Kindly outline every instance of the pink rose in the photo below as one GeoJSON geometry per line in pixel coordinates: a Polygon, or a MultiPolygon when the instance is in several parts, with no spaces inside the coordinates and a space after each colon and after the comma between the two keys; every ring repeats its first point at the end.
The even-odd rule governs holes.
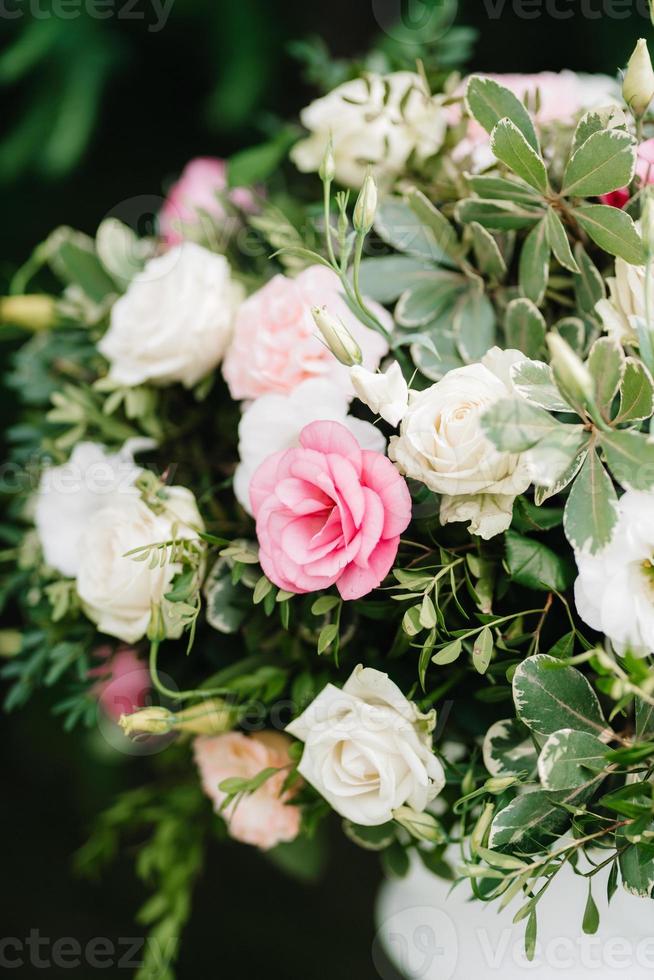
{"type": "Polygon", "coordinates": [[[281,771],[267,779],[254,793],[243,796],[222,811],[230,834],[234,839],[266,849],[294,839],[299,832],[301,815],[300,809],[288,803],[293,793],[281,791],[291,762],[288,750],[292,740],[284,734],[271,731],[265,731],[247,736],[236,731],[214,736],[202,736],[195,739],[194,753],[204,790],[218,812],[227,795],[217,788],[223,780],[233,777],[251,779],[266,768],[276,768],[281,771]]]}
{"type": "Polygon", "coordinates": [[[97,699],[104,712],[116,722],[122,714],[129,714],[146,704],[147,696],[152,685],[148,668],[131,647],[120,648],[113,655],[111,646],[104,646],[94,650],[94,657],[106,660],[103,664],[90,670],[87,676],[99,678],[90,691],[97,699]]]}
{"type": "MultiPolygon", "coordinates": [[[[178,245],[189,237],[196,238],[195,232],[202,229],[203,215],[208,215],[219,223],[225,219],[226,213],[217,195],[227,190],[227,169],[225,161],[217,158],[198,157],[187,164],[177,182],[172,185],[159,215],[159,231],[168,246],[178,245]]],[[[228,193],[231,202],[244,211],[255,211],[256,203],[252,192],[246,188],[235,188],[228,193]]],[[[204,237],[210,237],[215,227],[213,220],[204,237]]]]}
{"type": "MultiPolygon", "coordinates": [[[[654,184],[654,139],[649,139],[639,145],[637,152],[636,174],[639,178],[641,187],[654,184]]],[[[624,208],[630,199],[629,187],[625,187],[599,197],[602,203],[619,208],[624,208]]]]}
{"type": "MultiPolygon", "coordinates": [[[[223,362],[223,373],[234,399],[253,399],[267,393],[288,393],[305,380],[327,376],[352,393],[348,372],[336,359],[319,338],[311,312],[311,306],[326,306],[330,313],[341,319],[361,347],[364,365],[374,371],[389,347],[380,333],[361,324],[344,301],[339,277],[331,270],[318,265],[308,268],[293,280],[279,274],[251,296],[239,307],[234,324],[233,340],[223,362]]],[[[369,301],[370,308],[389,331],[393,320],[380,305],[369,301]]]]}
{"type": "Polygon", "coordinates": [[[397,552],[401,534],[410,523],[411,501],[406,482],[383,454],[361,449],[356,439],[341,423],[330,421],[316,421],[304,427],[299,436],[299,446],[272,455],[257,469],[250,482],[250,498],[260,547],[259,559],[266,576],[279,587],[292,593],[308,593],[336,586],[343,599],[357,599],[379,586],[391,568],[397,552]]]}

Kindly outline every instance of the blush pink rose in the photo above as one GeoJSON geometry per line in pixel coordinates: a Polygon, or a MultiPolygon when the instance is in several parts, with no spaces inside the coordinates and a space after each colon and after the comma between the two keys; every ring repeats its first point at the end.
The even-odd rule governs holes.
{"type": "Polygon", "coordinates": [[[293,793],[281,790],[288,774],[291,761],[288,750],[292,740],[286,735],[270,730],[249,735],[233,732],[212,736],[202,736],[195,739],[194,754],[204,790],[218,812],[227,795],[217,788],[223,780],[233,777],[251,779],[266,768],[276,768],[281,771],[268,779],[253,793],[244,796],[221,812],[227,823],[230,836],[237,840],[266,850],[296,837],[300,828],[301,813],[299,808],[289,803],[293,793]]]}
{"type": "Polygon", "coordinates": [[[131,647],[122,647],[113,654],[111,646],[104,646],[94,651],[94,657],[105,660],[103,664],[90,670],[87,676],[99,678],[90,690],[107,716],[117,722],[122,714],[129,714],[141,707],[145,706],[151,687],[151,680],[148,668],[131,647]]]}
{"type": "Polygon", "coordinates": [[[299,446],[272,455],[257,469],[250,482],[250,497],[260,547],[259,560],[265,573],[278,587],[293,593],[310,593],[335,585],[343,599],[350,600],[362,597],[378,586],[389,572],[397,553],[401,534],[410,523],[411,499],[406,483],[388,459],[380,453],[361,449],[356,439],[341,423],[330,421],[316,421],[304,427],[299,436],[299,446]]]}
{"type": "MultiPolygon", "coordinates": [[[[235,318],[232,343],[223,361],[223,373],[234,400],[254,399],[264,394],[275,393],[287,394],[304,381],[319,377],[328,377],[353,394],[347,369],[340,364],[320,339],[311,312],[311,306],[326,306],[331,314],[341,319],[362,349],[364,367],[375,371],[389,346],[381,334],[363,325],[350,310],[343,298],[341,282],[332,270],[317,265],[309,268],[293,279],[278,275],[242,303],[235,318]]],[[[389,331],[392,326],[391,316],[378,304],[369,301],[370,308],[389,331]]]]}
{"type": "MultiPolygon", "coordinates": [[[[227,217],[218,196],[227,189],[227,167],[225,161],[217,158],[198,157],[187,164],[177,182],[172,185],[159,215],[159,231],[168,246],[178,245],[188,237],[195,238],[197,230],[202,228],[203,215],[208,215],[218,223],[227,217]]],[[[246,188],[235,188],[229,192],[229,200],[243,211],[250,212],[256,210],[256,203],[252,192],[246,188]]]]}
{"type": "MultiPolygon", "coordinates": [[[[640,144],[637,151],[636,174],[640,180],[640,187],[654,184],[654,138],[640,144]]],[[[601,203],[623,209],[630,200],[630,192],[628,186],[600,196],[601,203]]]]}

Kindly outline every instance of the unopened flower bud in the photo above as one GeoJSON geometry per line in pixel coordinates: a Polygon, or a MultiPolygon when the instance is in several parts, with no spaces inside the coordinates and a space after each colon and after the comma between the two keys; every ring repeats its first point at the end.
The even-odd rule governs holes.
{"type": "Polygon", "coordinates": [[[334,180],[335,172],[335,162],[333,152],[333,148],[331,135],[327,144],[319,170],[319,178],[325,183],[330,183],[334,180]]]}
{"type": "Polygon", "coordinates": [[[653,26],[654,24],[654,0],[649,0],[650,16],[653,26]]]}
{"type": "Polygon", "coordinates": [[[56,299],[48,295],[34,294],[32,295],[19,295],[0,298],[0,323],[13,325],[36,332],[53,327],[57,320],[56,305],[56,299]]]}
{"type": "Polygon", "coordinates": [[[546,339],[550,354],[551,365],[554,376],[563,394],[568,396],[572,402],[576,402],[586,406],[594,400],[594,384],[592,376],[582,360],[562,337],[554,332],[549,332],[546,339]]]}
{"type": "Polygon", "coordinates": [[[477,848],[485,846],[487,836],[495,811],[495,803],[487,803],[478,819],[471,836],[471,848],[474,854],[477,852],[477,848]]]}
{"type": "Polygon", "coordinates": [[[377,209],[377,188],[375,180],[371,173],[368,173],[365,178],[356,202],[353,215],[353,225],[356,232],[360,234],[367,234],[372,227],[377,209]]]}
{"type": "Polygon", "coordinates": [[[140,734],[165,734],[171,730],[175,715],[167,709],[159,706],[145,708],[128,715],[122,714],[119,720],[119,724],[125,735],[140,734]]]}
{"type": "Polygon", "coordinates": [[[233,721],[233,711],[223,700],[216,698],[212,698],[178,712],[174,716],[173,726],[175,730],[200,735],[215,735],[220,734],[231,729],[233,721]]]}
{"type": "Polygon", "coordinates": [[[508,776],[504,777],[492,777],[487,780],[484,785],[484,789],[488,792],[494,795],[499,795],[511,786],[518,782],[517,778],[513,776],[508,776]]]}
{"type": "Polygon", "coordinates": [[[322,336],[327,346],[335,357],[344,365],[349,367],[362,362],[362,353],[359,346],[346,327],[324,307],[312,307],[311,311],[314,321],[322,336]]]}
{"type": "Polygon", "coordinates": [[[644,114],[654,96],[654,72],[646,40],[639,39],[628,64],[623,83],[623,97],[634,114],[639,117],[644,114]]]}
{"type": "Polygon", "coordinates": [[[427,812],[418,812],[407,806],[402,806],[393,811],[393,818],[415,838],[434,843],[442,843],[445,839],[445,834],[439,823],[433,815],[427,812]]]}

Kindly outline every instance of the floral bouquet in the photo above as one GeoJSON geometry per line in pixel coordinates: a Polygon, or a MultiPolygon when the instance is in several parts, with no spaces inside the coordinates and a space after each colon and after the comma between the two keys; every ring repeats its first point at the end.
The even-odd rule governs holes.
{"type": "MultiPolygon", "coordinates": [[[[608,887],[651,898],[654,882],[654,447],[650,431],[654,407],[654,200],[649,187],[654,141],[648,139],[654,76],[645,40],[640,40],[620,86],[611,79],[572,75],[465,77],[422,60],[410,71],[379,51],[368,66],[342,66],[343,77],[276,138],[229,160],[195,159],[170,191],[153,236],[141,238],[114,217],[103,221],[94,240],[67,227],[56,230],[17,273],[0,309],[3,323],[24,338],[7,377],[22,405],[11,438],[2,599],[20,610],[22,630],[0,633],[9,711],[22,705],[37,687],[56,688],[55,709],[67,728],[98,723],[115,749],[142,756],[144,786],[118,798],[78,857],[81,869],[99,868],[136,831],[142,844],[136,870],[155,891],[140,913],[160,951],[169,948],[183,927],[206,844],[217,833],[259,848],[287,870],[309,877],[321,868],[324,822],[335,812],[353,843],[378,853],[388,874],[404,876],[412,861],[471,889],[478,902],[516,903],[529,957],[535,950],[540,899],[566,864],[588,880],[588,903],[579,910],[579,929],[596,931],[595,874],[609,867],[608,887]]],[[[148,952],[139,977],[172,976],[172,964],[148,952]]]]}

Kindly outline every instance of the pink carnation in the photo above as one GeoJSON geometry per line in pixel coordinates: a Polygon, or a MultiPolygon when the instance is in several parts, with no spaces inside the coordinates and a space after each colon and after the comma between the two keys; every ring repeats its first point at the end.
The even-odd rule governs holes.
{"type": "Polygon", "coordinates": [[[265,731],[247,736],[236,731],[216,736],[200,736],[194,741],[194,753],[204,790],[218,812],[226,797],[218,787],[223,780],[234,777],[250,779],[266,768],[276,768],[281,771],[267,779],[254,793],[245,795],[222,811],[231,836],[241,842],[268,849],[280,843],[293,840],[299,832],[301,815],[300,809],[288,803],[292,793],[281,791],[289,770],[290,758],[288,750],[292,740],[287,736],[273,731],[265,731]]]}
{"type": "Polygon", "coordinates": [[[129,714],[145,705],[151,686],[150,674],[146,664],[140,659],[134,649],[127,647],[120,648],[114,655],[110,646],[103,646],[94,651],[94,657],[104,659],[105,663],[89,671],[87,676],[99,678],[90,691],[97,699],[102,709],[111,719],[118,721],[122,714],[129,714]]]}
{"type": "Polygon", "coordinates": [[[250,496],[260,548],[259,559],[265,574],[279,587],[292,593],[306,593],[325,589],[335,584],[343,599],[358,599],[378,587],[391,568],[397,552],[401,534],[410,523],[411,501],[406,482],[383,454],[361,449],[356,439],[342,424],[331,421],[317,421],[305,426],[300,433],[299,446],[272,455],[257,469],[250,483],[250,496]]]}
{"type": "MultiPolygon", "coordinates": [[[[640,186],[646,186],[654,183],[654,138],[640,143],[637,152],[636,174],[640,181],[640,186]]],[[[628,186],[600,196],[602,203],[623,209],[630,200],[630,192],[628,186]]]]}
{"type": "MultiPolygon", "coordinates": [[[[172,185],[159,215],[159,231],[169,247],[179,244],[189,237],[195,238],[197,230],[202,228],[204,213],[219,223],[227,217],[218,196],[227,189],[227,169],[225,161],[217,158],[198,157],[187,164],[177,182],[172,185]]],[[[246,188],[235,188],[228,193],[232,203],[244,211],[252,211],[256,209],[255,199],[251,191],[246,188]]],[[[204,237],[209,237],[214,227],[213,223],[204,237]]]]}
{"type": "MultiPolygon", "coordinates": [[[[268,393],[288,393],[308,379],[327,376],[336,380],[340,387],[350,389],[348,372],[335,358],[320,339],[311,312],[311,306],[326,306],[329,312],[342,320],[361,348],[365,366],[374,371],[389,347],[379,333],[361,324],[343,300],[341,283],[336,273],[322,266],[312,266],[293,279],[278,275],[242,303],[235,318],[233,340],[223,362],[223,373],[234,399],[253,399],[268,393]]],[[[388,313],[378,304],[370,302],[370,307],[386,328],[391,329],[392,321],[388,313]]]]}

